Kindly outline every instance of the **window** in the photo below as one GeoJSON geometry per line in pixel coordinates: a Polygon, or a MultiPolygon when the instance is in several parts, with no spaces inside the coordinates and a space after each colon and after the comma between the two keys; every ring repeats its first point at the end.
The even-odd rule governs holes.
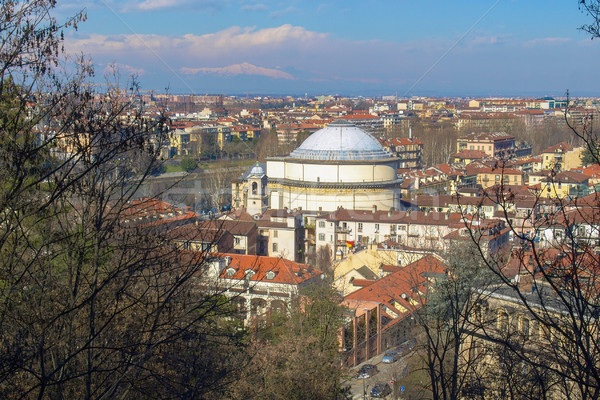
{"type": "Polygon", "coordinates": [[[236,271],[235,269],[230,267],[226,271],[226,276],[230,277],[234,275],[236,271]]]}
{"type": "Polygon", "coordinates": [[[238,246],[241,244],[241,238],[237,237],[234,237],[234,243],[237,247],[238,246]]]}
{"type": "Polygon", "coordinates": [[[278,250],[278,243],[273,243],[272,246],[272,250],[273,252],[277,252],[278,250]]]}
{"type": "Polygon", "coordinates": [[[474,308],[475,320],[476,323],[480,323],[483,321],[483,317],[482,308],[480,305],[476,305],[474,308]]]}
{"type": "Polygon", "coordinates": [[[507,311],[501,310],[499,311],[498,312],[498,329],[502,331],[507,331],[508,329],[508,323],[509,319],[507,311]]]}
{"type": "Polygon", "coordinates": [[[480,347],[479,343],[475,340],[473,340],[471,344],[471,346],[469,350],[469,356],[471,360],[475,360],[478,356],[480,353],[480,347]]]}
{"type": "Polygon", "coordinates": [[[257,190],[258,186],[256,182],[252,182],[252,195],[256,195],[257,194],[257,190]]]}
{"type": "Polygon", "coordinates": [[[202,243],[201,246],[201,250],[202,252],[211,251],[212,245],[212,243],[202,243]]]}
{"type": "Polygon", "coordinates": [[[319,221],[319,228],[325,228],[325,221],[319,221]]]}
{"type": "Polygon", "coordinates": [[[275,275],[276,275],[274,271],[271,270],[266,272],[265,276],[267,280],[271,280],[274,279],[275,275]]]}
{"type": "Polygon", "coordinates": [[[379,231],[379,224],[375,224],[375,231],[379,231]]]}
{"type": "Polygon", "coordinates": [[[530,321],[528,318],[524,317],[522,317],[521,324],[521,332],[524,338],[527,339],[530,337],[530,321]]]}
{"type": "Polygon", "coordinates": [[[245,277],[246,279],[250,279],[255,275],[255,271],[254,271],[250,269],[246,269],[245,272],[245,277]]]}
{"type": "Polygon", "coordinates": [[[500,180],[500,175],[495,175],[495,180],[498,181],[500,180]]]}
{"type": "Polygon", "coordinates": [[[363,228],[363,223],[358,223],[358,232],[362,232],[363,228]]]}
{"type": "Polygon", "coordinates": [[[325,241],[325,234],[321,233],[319,235],[319,241],[325,241]]]}
{"type": "Polygon", "coordinates": [[[276,238],[278,237],[278,230],[274,230],[273,233],[273,237],[276,238]]]}

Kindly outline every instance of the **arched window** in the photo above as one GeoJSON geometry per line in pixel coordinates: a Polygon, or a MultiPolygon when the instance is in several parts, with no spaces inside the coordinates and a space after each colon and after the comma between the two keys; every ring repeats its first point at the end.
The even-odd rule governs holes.
{"type": "Polygon", "coordinates": [[[252,182],[252,187],[251,191],[252,189],[252,194],[255,195],[257,194],[257,190],[258,186],[257,182],[252,182]]]}

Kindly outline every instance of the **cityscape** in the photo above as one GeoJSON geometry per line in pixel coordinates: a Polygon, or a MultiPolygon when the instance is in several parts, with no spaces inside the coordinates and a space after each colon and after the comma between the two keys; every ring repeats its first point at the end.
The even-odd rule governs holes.
{"type": "Polygon", "coordinates": [[[583,0],[567,5],[552,1],[545,7],[499,0],[475,5],[435,3],[430,11],[414,4],[309,2],[199,1],[153,0],[72,4],[41,1],[2,1],[0,85],[0,399],[368,399],[600,399],[600,149],[597,124],[600,119],[600,97],[595,69],[600,33],[600,2],[583,0]],[[180,26],[200,16],[206,24],[193,29],[180,26]],[[427,37],[411,16],[431,23],[427,37]],[[547,22],[532,19],[536,10],[547,22]]]}

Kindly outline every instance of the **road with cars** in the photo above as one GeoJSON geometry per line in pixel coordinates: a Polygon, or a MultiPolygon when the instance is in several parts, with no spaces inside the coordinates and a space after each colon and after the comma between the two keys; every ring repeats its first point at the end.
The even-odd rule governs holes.
{"type": "MultiPolygon", "coordinates": [[[[406,373],[406,363],[404,357],[402,357],[396,362],[389,364],[382,362],[383,354],[381,354],[359,365],[352,370],[354,375],[350,381],[350,385],[352,397],[353,400],[363,399],[371,399],[371,392],[374,386],[379,383],[388,383],[392,389],[393,387],[392,381],[406,373]],[[376,366],[379,371],[373,375],[367,378],[357,378],[358,372],[364,364],[372,364],[376,366]]],[[[391,394],[381,398],[392,399],[391,394]]]]}

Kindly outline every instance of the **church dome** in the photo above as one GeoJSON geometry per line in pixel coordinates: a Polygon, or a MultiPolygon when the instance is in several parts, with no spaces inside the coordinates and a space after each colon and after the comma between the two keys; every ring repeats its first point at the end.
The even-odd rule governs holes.
{"type": "Polygon", "coordinates": [[[262,168],[258,162],[256,162],[256,163],[252,168],[250,171],[249,176],[261,176],[265,175],[264,169],[262,168]]]}
{"type": "Polygon", "coordinates": [[[338,120],[331,123],[326,127],[317,131],[311,135],[295,150],[290,155],[291,158],[310,160],[322,160],[326,161],[345,160],[377,160],[391,158],[392,154],[385,149],[381,145],[373,136],[349,122],[342,120],[338,120]]]}

